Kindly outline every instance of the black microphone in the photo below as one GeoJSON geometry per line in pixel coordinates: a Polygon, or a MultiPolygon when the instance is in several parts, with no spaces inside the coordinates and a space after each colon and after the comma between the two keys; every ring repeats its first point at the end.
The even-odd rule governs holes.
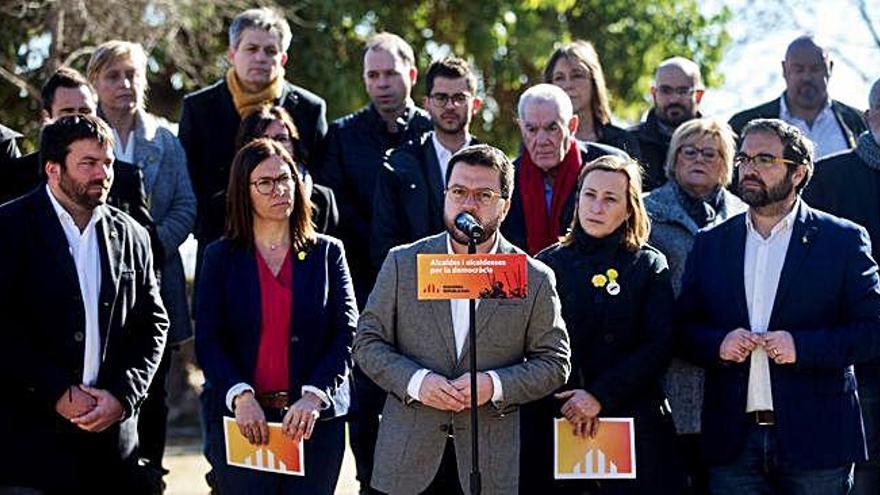
{"type": "Polygon", "coordinates": [[[471,213],[461,212],[455,219],[455,226],[471,239],[478,240],[484,235],[484,229],[471,213]]]}

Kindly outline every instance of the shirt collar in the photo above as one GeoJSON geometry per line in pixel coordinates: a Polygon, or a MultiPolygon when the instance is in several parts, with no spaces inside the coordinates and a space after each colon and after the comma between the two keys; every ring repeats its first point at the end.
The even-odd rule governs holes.
{"type": "MultiPolygon", "coordinates": [[[[787,105],[786,97],[787,91],[780,97],[780,118],[785,121],[789,121],[795,119],[804,120],[799,117],[792,115],[787,105]]],[[[816,115],[821,115],[831,110],[831,102],[829,97],[826,101],[821,111],[816,115]]]]}
{"type": "MultiPolygon", "coordinates": [[[[496,254],[498,250],[500,243],[500,236],[498,232],[496,232],[496,238],[494,243],[488,254],[496,254]]],[[[447,250],[447,254],[455,254],[451,243],[451,237],[447,232],[446,238],[447,250]]]]}
{"type": "MultiPolygon", "coordinates": [[[[792,210],[775,225],[771,230],[770,234],[767,238],[768,240],[783,232],[792,228],[793,226],[799,210],[801,201],[799,197],[797,197],[792,210]]],[[[746,215],[746,226],[748,231],[762,237],[755,228],[752,222],[751,215],[751,211],[748,211],[746,215]]]]}
{"type": "MultiPolygon", "coordinates": [[[[48,184],[46,184],[46,190],[51,204],[56,214],[61,222],[76,226],[76,223],[70,214],[60,203],[54,195],[48,184]]],[[[95,207],[92,211],[90,220],[83,232],[94,227],[98,219],[100,219],[99,207],[95,207]]]]}
{"type": "Polygon", "coordinates": [[[432,141],[436,152],[439,158],[451,158],[453,152],[447,149],[438,139],[435,131],[431,133],[432,141]]]}

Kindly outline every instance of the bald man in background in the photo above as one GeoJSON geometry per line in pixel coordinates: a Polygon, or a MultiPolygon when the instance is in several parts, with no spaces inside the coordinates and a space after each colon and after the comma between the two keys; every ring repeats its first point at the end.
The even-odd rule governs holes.
{"type": "Polygon", "coordinates": [[[654,106],[647,115],[645,120],[628,130],[638,139],[641,152],[640,160],[644,169],[644,178],[643,189],[647,192],[666,183],[665,164],[671,136],[681,123],[700,117],[699,106],[704,93],[704,87],[700,68],[695,62],[683,57],[674,57],[665,60],[658,66],[651,90],[654,106]]]}
{"type": "Polygon", "coordinates": [[[738,113],[731,118],[729,123],[738,135],[749,121],[760,118],[778,118],[799,128],[816,146],[816,159],[856,147],[858,136],[868,129],[859,110],[829,98],[828,85],[833,69],[833,63],[827,46],[822,46],[812,35],[804,35],[797,38],[788,45],[784,59],[781,63],[786,89],[780,97],[753,108],[738,113]]]}

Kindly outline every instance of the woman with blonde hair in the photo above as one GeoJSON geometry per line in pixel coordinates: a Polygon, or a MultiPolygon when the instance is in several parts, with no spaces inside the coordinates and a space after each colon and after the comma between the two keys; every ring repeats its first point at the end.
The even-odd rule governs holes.
{"type": "MultiPolygon", "coordinates": [[[[154,253],[155,264],[161,275],[160,283],[161,295],[169,317],[168,348],[173,348],[192,336],[192,332],[184,272],[179,248],[192,231],[196,214],[196,201],[189,178],[185,153],[176,135],[176,130],[166,121],[146,111],[147,80],[146,76],[147,56],[141,44],[113,39],[98,46],[89,60],[86,75],[98,94],[99,114],[110,125],[115,137],[114,155],[117,160],[134,164],[143,174],[143,186],[162,252],[154,253]]],[[[149,461],[150,467],[162,471],[168,411],[165,388],[171,353],[166,351],[141,410],[138,426],[141,457],[149,461]]]]}
{"type": "MultiPolygon", "coordinates": [[[[716,225],[746,210],[748,206],[726,189],[733,176],[733,160],[736,146],[734,133],[726,122],[712,118],[701,118],[688,121],[679,126],[672,136],[665,166],[668,182],[648,194],[644,201],[652,226],[649,242],[666,256],[669,266],[673,289],[676,295],[680,290],[685,263],[698,230],[716,225]]],[[[702,461],[700,434],[704,373],[702,369],[679,359],[673,359],[665,378],[665,387],[671,406],[677,434],[676,439],[687,477],[687,494],[708,493],[708,472],[702,461]]]]}
{"type": "Polygon", "coordinates": [[[612,493],[679,494],[681,486],[678,466],[672,451],[673,426],[660,381],[671,357],[673,345],[672,309],[673,298],[665,256],[646,244],[650,228],[642,200],[640,168],[635,160],[607,155],[586,164],[579,175],[576,211],[569,234],[536,256],[554,271],[564,319],[569,332],[572,351],[572,371],[568,383],[554,395],[525,407],[522,432],[523,452],[529,452],[521,461],[521,493],[547,493],[548,487],[553,494],[612,493]],[[553,479],[553,446],[552,417],[564,417],[575,436],[594,437],[602,427],[600,421],[602,417],[628,417],[634,419],[637,478],[633,480],[606,480],[598,483],[584,480],[558,481],[553,479]]]}

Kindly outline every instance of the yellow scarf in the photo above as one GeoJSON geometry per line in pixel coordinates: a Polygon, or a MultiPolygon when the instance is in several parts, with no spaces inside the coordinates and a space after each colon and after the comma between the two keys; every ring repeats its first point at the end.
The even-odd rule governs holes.
{"type": "Polygon", "coordinates": [[[226,74],[226,82],[232,96],[235,107],[239,115],[242,117],[263,105],[268,104],[273,104],[277,99],[281,97],[284,87],[284,70],[280,69],[278,76],[264,89],[256,93],[249,92],[242,86],[234,71],[234,68],[230,68],[226,74]]]}

